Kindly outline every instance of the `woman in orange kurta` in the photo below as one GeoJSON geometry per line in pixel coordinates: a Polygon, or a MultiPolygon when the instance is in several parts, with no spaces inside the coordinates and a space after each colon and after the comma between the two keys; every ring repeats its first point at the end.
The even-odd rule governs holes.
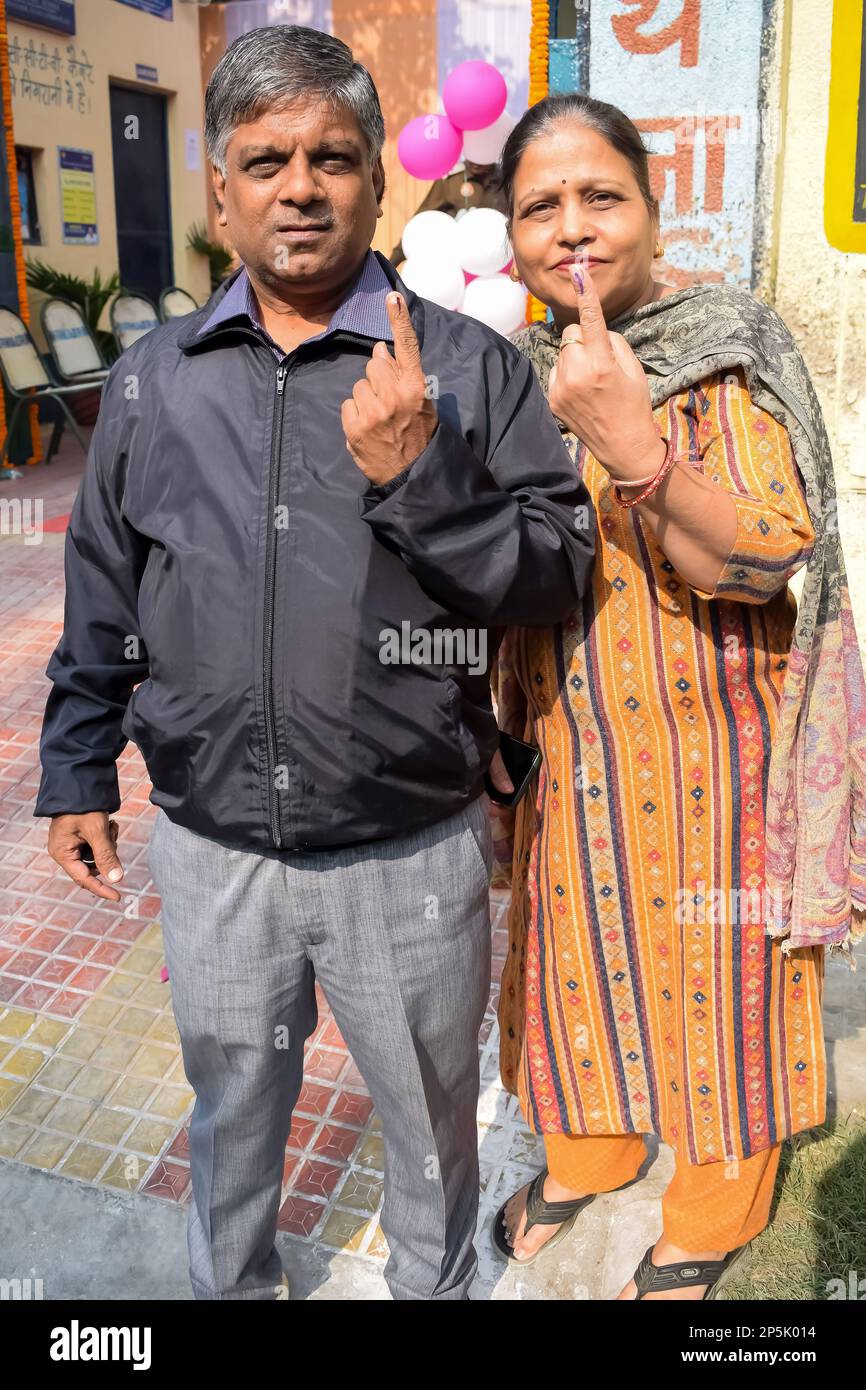
{"type": "Polygon", "coordinates": [[[810,558],[815,534],[787,429],[752,400],[743,364],[725,363],[652,408],[643,370],[625,340],[606,326],[624,327],[669,293],[651,275],[659,224],[639,135],[621,113],[585,97],[560,97],[534,107],[510,138],[502,160],[516,263],[528,288],[554,310],[554,323],[532,325],[515,338],[533,362],[596,508],[596,566],[592,591],[569,621],[554,628],[510,631],[502,645],[494,683],[502,728],[537,743],[544,755],[537,796],[522,803],[516,816],[509,953],[500,1002],[503,1079],[519,1096],[528,1124],[545,1139],[547,1169],[499,1212],[493,1238],[500,1252],[524,1263],[565,1233],[588,1199],[634,1179],[645,1155],[641,1134],[655,1133],[675,1150],[676,1175],[663,1201],[664,1231],[619,1297],[705,1298],[731,1260],[767,1222],[782,1139],[824,1119],[826,1078],[821,1013],[824,948],[785,952],[766,930],[776,911],[763,879],[766,777],[797,608],[786,582],[810,558]]]}

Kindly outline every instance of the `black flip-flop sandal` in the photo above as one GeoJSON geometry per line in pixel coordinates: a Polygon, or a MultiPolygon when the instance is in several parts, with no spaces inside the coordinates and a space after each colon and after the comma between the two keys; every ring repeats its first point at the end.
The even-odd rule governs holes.
{"type": "Polygon", "coordinates": [[[491,1229],[491,1239],[495,1252],[510,1265],[525,1267],[531,1264],[567,1236],[580,1212],[594,1200],[597,1194],[589,1194],[583,1197],[559,1202],[547,1202],[543,1196],[543,1185],[549,1170],[546,1166],[532,1181],[527,1196],[525,1234],[533,1225],[554,1225],[562,1223],[560,1229],[543,1244],[538,1251],[524,1259],[517,1259],[513,1254],[513,1246],[508,1242],[505,1221],[505,1209],[515,1194],[508,1198],[495,1215],[491,1229]]]}
{"type": "Polygon", "coordinates": [[[652,1263],[653,1246],[649,1247],[632,1277],[637,1289],[636,1302],[649,1292],[661,1292],[707,1284],[703,1299],[708,1301],[716,1298],[719,1290],[727,1279],[728,1273],[749,1247],[752,1242],[748,1243],[729,1252],[722,1260],[714,1261],[673,1263],[657,1266],[652,1263]]]}

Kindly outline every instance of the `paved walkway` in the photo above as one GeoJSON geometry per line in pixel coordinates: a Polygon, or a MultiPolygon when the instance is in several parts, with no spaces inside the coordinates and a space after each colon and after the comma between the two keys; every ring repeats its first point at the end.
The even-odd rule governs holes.
{"type": "MultiPolygon", "coordinates": [[[[131,745],[120,758],[120,850],[125,869],[121,906],[103,906],[60,874],[44,852],[48,823],[31,815],[39,779],[38,741],[48,684],[43,671],[63,625],[63,533],[84,463],[75,441],[67,439],[56,463],[0,485],[0,500],[21,501],[23,525],[10,526],[8,510],[0,528],[0,977],[0,1209],[3,1213],[3,1277],[42,1277],[45,1298],[188,1298],[184,1228],[190,1192],[186,1128],[191,1105],[163,967],[158,900],[145,862],[153,807],[143,761],[131,745]],[[42,532],[31,544],[27,507],[42,503],[42,532]]],[[[381,1271],[387,1252],[378,1219],[382,1190],[382,1140],[369,1095],[321,995],[319,1026],[307,1049],[305,1080],[286,1153],[279,1226],[283,1255],[298,1297],[387,1298],[381,1271]]],[[[543,1150],[498,1082],[496,1013],[497,981],[506,947],[504,896],[491,902],[495,976],[481,1038],[482,1093],[478,1127],[482,1182],[479,1276],[472,1295],[480,1299],[596,1299],[613,1297],[659,1229],[660,1198],[673,1170],[671,1153],[651,1139],[642,1179],[625,1191],[596,1200],[557,1257],[524,1271],[505,1270],[488,1249],[487,1223],[500,1202],[539,1168],[543,1150]]],[[[826,1025],[831,1057],[831,1102],[841,1110],[866,1106],[866,965],[855,974],[836,964],[828,970],[826,1025]]],[[[852,584],[861,635],[866,635],[866,505],[859,495],[842,509],[851,530],[852,584]]]]}

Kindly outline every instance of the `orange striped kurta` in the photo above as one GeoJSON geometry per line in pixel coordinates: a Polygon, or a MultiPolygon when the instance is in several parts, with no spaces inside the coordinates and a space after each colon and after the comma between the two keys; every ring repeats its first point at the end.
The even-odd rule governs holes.
{"type": "Polygon", "coordinates": [[[786,581],[808,557],[815,539],[786,431],[752,402],[740,371],[716,377],[660,406],[654,414],[663,435],[675,434],[676,449],[736,498],[737,542],[711,595],[692,588],[675,570],[636,513],[617,506],[606,472],[572,436],[566,436],[597,509],[597,558],[591,593],[568,621],[554,628],[510,630],[501,649],[496,683],[501,726],[537,742],[545,755],[536,799],[518,809],[509,950],[500,1002],[502,1079],[519,1095],[529,1126],[536,1132],[582,1134],[655,1133],[691,1164],[746,1157],[824,1119],[826,1078],[821,1011],[824,954],[819,948],[786,956],[765,931],[767,904],[763,882],[765,777],[797,605],[786,581]]]}

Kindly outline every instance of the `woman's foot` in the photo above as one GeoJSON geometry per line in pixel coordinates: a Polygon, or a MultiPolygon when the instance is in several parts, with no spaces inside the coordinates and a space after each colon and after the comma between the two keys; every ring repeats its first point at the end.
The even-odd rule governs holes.
{"type": "MultiPolygon", "coordinates": [[[[508,1239],[512,1246],[512,1255],[518,1260],[527,1258],[534,1254],[559,1230],[562,1223],[551,1225],[533,1225],[528,1233],[524,1234],[526,1219],[526,1206],[530,1185],[529,1183],[513,1195],[506,1206],[504,1218],[508,1239]]],[[[542,1194],[545,1201],[552,1202],[575,1200],[589,1194],[563,1186],[548,1174],[544,1182],[542,1194]]]]}
{"type": "MultiPolygon", "coordinates": [[[[674,1244],[662,1236],[655,1245],[652,1255],[653,1265],[699,1263],[724,1259],[726,1251],[712,1250],[694,1251],[685,1249],[674,1244]]],[[[642,1301],[657,1300],[702,1300],[707,1288],[706,1283],[680,1289],[652,1292],[644,1295],[642,1301]]],[[[637,1290],[635,1282],[632,1278],[617,1297],[617,1301],[636,1300],[637,1290]]]]}

